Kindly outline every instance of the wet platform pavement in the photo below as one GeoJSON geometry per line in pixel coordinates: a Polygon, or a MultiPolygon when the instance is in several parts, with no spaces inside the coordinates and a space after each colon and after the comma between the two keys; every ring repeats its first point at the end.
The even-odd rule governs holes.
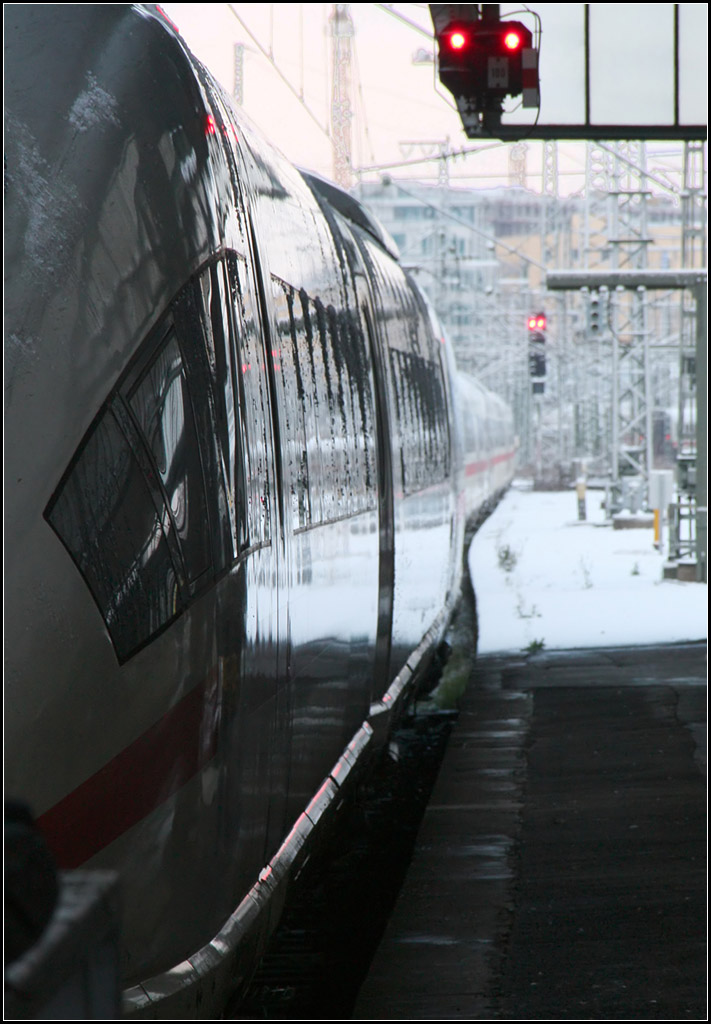
{"type": "Polygon", "coordinates": [[[423,820],[407,878],[353,1012],[353,1019],[674,1019],[707,1019],[706,956],[707,799],[706,782],[706,644],[692,644],[487,657],[477,663],[423,820]]]}

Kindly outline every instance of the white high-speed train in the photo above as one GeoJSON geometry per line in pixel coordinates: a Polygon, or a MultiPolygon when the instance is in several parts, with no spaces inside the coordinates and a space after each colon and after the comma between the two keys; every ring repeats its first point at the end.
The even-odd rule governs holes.
{"type": "Polygon", "coordinates": [[[363,207],[329,184],[295,170],[247,125],[155,6],[9,5],[5,12],[6,452],[6,792],[29,802],[60,868],[109,868],[119,873],[124,904],[123,963],[126,1011],[143,1016],[209,1016],[228,990],[248,976],[278,914],[291,878],[353,782],[381,747],[392,722],[441,640],[457,599],[465,515],[500,493],[511,476],[515,443],[502,407],[475,384],[461,385],[460,419],[447,349],[388,237],[363,207]],[[466,421],[478,423],[469,442],[459,432],[466,421]]]}

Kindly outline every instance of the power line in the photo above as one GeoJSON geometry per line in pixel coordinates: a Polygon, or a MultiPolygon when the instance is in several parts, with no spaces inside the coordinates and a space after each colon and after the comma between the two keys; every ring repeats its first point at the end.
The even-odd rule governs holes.
{"type": "Polygon", "coordinates": [[[433,33],[431,29],[427,30],[413,21],[409,19],[396,10],[391,4],[375,4],[374,6],[389,14],[396,19],[431,40],[433,39],[433,33]]]}
{"type": "Polygon", "coordinates": [[[458,217],[447,210],[433,204],[404,188],[397,182],[393,182],[396,188],[405,195],[424,206],[433,210],[441,217],[452,221],[478,235],[493,245],[504,249],[511,255],[518,257],[523,261],[543,271],[547,270],[545,265],[520,252],[520,248],[515,249],[498,239],[482,231],[463,219],[458,217]]]}
{"type": "MultiPolygon", "coordinates": [[[[438,153],[416,159],[385,164],[367,166],[359,168],[359,172],[376,172],[416,165],[442,160],[442,154],[438,153]]],[[[486,150],[500,148],[506,144],[498,142],[482,146],[476,147],[468,147],[458,150],[452,150],[447,153],[447,157],[467,156],[480,153],[486,150]]]]}
{"type": "Polygon", "coordinates": [[[322,124],[299,93],[292,85],[279,68],[271,53],[267,51],[235,9],[233,4],[227,4],[227,7],[257,47],[266,60],[267,60],[296,99],[320,130],[331,141],[331,135],[329,129],[322,124]]]}

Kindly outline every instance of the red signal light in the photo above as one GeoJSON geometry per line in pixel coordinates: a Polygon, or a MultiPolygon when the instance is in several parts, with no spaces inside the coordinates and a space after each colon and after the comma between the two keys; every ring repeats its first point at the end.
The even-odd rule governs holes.
{"type": "Polygon", "coordinates": [[[468,44],[469,40],[468,34],[460,30],[455,30],[449,34],[448,39],[449,46],[452,51],[459,52],[463,51],[468,44]]]}
{"type": "Polygon", "coordinates": [[[545,314],[535,314],[537,315],[532,315],[527,318],[527,326],[529,331],[535,331],[542,332],[546,330],[547,322],[545,314]]]}
{"type": "Polygon", "coordinates": [[[522,36],[518,31],[511,29],[504,34],[503,42],[506,49],[513,52],[519,49],[522,45],[522,36]]]}

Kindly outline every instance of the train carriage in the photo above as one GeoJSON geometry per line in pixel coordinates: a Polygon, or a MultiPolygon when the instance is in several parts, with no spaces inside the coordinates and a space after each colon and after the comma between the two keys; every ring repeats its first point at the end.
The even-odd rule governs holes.
{"type": "Polygon", "coordinates": [[[123,968],[128,1011],[148,1016],[209,1014],[227,988],[248,974],[310,841],[385,736],[397,710],[442,637],[457,597],[462,535],[455,400],[448,360],[427,310],[381,229],[345,195],[292,167],[235,114],[227,98],[153,5],[14,5],[6,15],[6,791],[30,802],[60,867],[110,868],[119,872],[124,898],[123,968]]]}

